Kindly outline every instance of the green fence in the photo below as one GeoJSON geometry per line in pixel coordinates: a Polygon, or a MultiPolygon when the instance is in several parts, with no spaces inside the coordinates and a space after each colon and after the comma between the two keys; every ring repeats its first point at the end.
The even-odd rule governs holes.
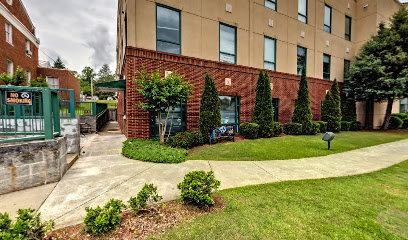
{"type": "Polygon", "coordinates": [[[60,100],[58,90],[52,90],[48,88],[18,87],[14,86],[0,86],[0,143],[7,143],[12,142],[44,139],[49,140],[60,135],[60,100]]]}
{"type": "Polygon", "coordinates": [[[71,89],[54,89],[57,90],[59,92],[60,108],[60,117],[63,118],[75,118],[75,91],[71,89]]]}
{"type": "Polygon", "coordinates": [[[83,116],[96,116],[101,113],[108,108],[108,105],[106,104],[93,102],[81,101],[76,101],[75,104],[75,113],[80,115],[83,116]]]}

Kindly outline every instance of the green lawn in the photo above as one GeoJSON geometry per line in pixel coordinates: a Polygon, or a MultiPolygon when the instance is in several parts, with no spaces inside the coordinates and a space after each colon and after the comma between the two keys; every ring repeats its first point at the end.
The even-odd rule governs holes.
{"type": "Polygon", "coordinates": [[[220,193],[226,200],[226,210],[201,216],[191,222],[169,230],[165,235],[156,236],[157,239],[320,239],[408,239],[408,161],[378,172],[358,176],[339,178],[285,182],[239,188],[221,191],[220,193]]]}
{"type": "Polygon", "coordinates": [[[106,104],[108,105],[108,109],[116,109],[117,101],[115,100],[99,100],[94,102],[106,104]]]}
{"type": "Polygon", "coordinates": [[[262,160],[280,160],[304,158],[328,155],[352,150],[400,140],[408,138],[408,134],[403,134],[384,132],[346,132],[337,134],[332,143],[332,151],[327,151],[327,143],[321,140],[322,134],[315,136],[287,136],[267,139],[247,140],[233,143],[226,140],[224,143],[211,145],[206,146],[192,150],[186,160],[222,160],[239,161],[262,160]]]}

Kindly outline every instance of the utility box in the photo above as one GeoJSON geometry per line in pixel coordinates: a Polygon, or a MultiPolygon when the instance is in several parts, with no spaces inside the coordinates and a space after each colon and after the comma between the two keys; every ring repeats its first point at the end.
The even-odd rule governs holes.
{"type": "Polygon", "coordinates": [[[332,132],[326,132],[323,137],[322,140],[327,141],[328,143],[328,150],[332,149],[331,148],[331,141],[335,138],[335,134],[332,132]]]}

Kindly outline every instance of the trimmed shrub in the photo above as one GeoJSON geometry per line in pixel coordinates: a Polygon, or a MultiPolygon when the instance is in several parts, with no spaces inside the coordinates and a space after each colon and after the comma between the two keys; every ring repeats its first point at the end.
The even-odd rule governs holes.
{"type": "Polygon", "coordinates": [[[295,108],[291,119],[293,123],[298,123],[302,125],[302,134],[306,135],[313,134],[313,121],[312,123],[313,116],[311,110],[310,103],[310,99],[307,79],[306,74],[306,68],[307,67],[303,66],[301,78],[298,91],[297,103],[295,106],[295,108]]]}
{"type": "Polygon", "coordinates": [[[399,129],[403,127],[403,120],[402,120],[398,117],[395,116],[391,116],[389,125],[389,129],[399,129]]]}
{"type": "Polygon", "coordinates": [[[327,131],[327,122],[321,121],[319,121],[315,122],[319,124],[319,132],[322,133],[326,133],[327,131]]]}
{"type": "Polygon", "coordinates": [[[312,130],[311,135],[315,135],[320,132],[320,124],[316,122],[313,122],[313,126],[312,130]]]}
{"type": "Polygon", "coordinates": [[[277,122],[275,122],[274,125],[273,133],[274,137],[276,137],[282,134],[283,132],[283,127],[281,123],[277,122]]]}
{"type": "Polygon", "coordinates": [[[54,228],[54,223],[52,220],[44,222],[41,222],[40,213],[36,214],[34,209],[20,209],[17,211],[18,215],[14,223],[9,217],[8,213],[0,214],[0,239],[4,240],[13,239],[45,239],[46,233],[54,228]]]}
{"type": "Polygon", "coordinates": [[[190,204],[195,205],[199,207],[208,207],[215,204],[212,191],[218,189],[220,185],[220,181],[216,180],[212,171],[208,172],[202,171],[192,171],[184,176],[184,180],[176,186],[181,192],[181,199],[184,204],[190,204]]]}
{"type": "Polygon", "coordinates": [[[302,135],[302,124],[296,123],[286,123],[284,126],[284,133],[287,135],[302,135]]]}
{"type": "Polygon", "coordinates": [[[351,121],[350,130],[351,131],[361,131],[363,128],[362,124],[360,122],[356,121],[352,122],[351,121]]]}
{"type": "Polygon", "coordinates": [[[125,207],[121,200],[112,199],[103,207],[97,206],[96,208],[86,207],[85,209],[87,213],[84,220],[84,230],[95,235],[101,235],[104,233],[108,232],[116,227],[121,221],[119,215],[125,207]]]}
{"type": "Polygon", "coordinates": [[[132,139],[127,139],[123,144],[122,151],[122,155],[131,159],[149,162],[160,163],[179,163],[185,161],[186,156],[188,151],[184,149],[173,148],[169,146],[160,143],[160,142],[152,140],[132,139]]]}
{"type": "Polygon", "coordinates": [[[246,139],[256,139],[258,138],[259,130],[259,125],[255,123],[241,123],[240,126],[239,131],[240,129],[240,134],[246,139]]]}
{"type": "Polygon", "coordinates": [[[325,99],[323,103],[321,119],[322,121],[327,122],[327,131],[332,132],[339,132],[341,129],[341,117],[339,118],[335,113],[337,108],[336,103],[331,94],[328,92],[325,99]]]}
{"type": "Polygon", "coordinates": [[[134,211],[135,214],[139,212],[141,210],[146,208],[148,202],[151,203],[158,202],[162,200],[162,196],[158,195],[157,191],[157,187],[152,184],[145,184],[141,190],[137,195],[137,197],[133,197],[127,202],[130,204],[130,208],[134,211]]]}
{"type": "Polygon", "coordinates": [[[273,110],[271,90],[270,80],[267,72],[264,73],[260,71],[255,91],[256,92],[255,103],[253,111],[253,123],[259,124],[259,132],[258,136],[262,138],[268,138],[273,136],[273,118],[274,114],[273,110]]]}
{"type": "Polygon", "coordinates": [[[341,131],[350,131],[351,125],[351,123],[346,121],[342,121],[341,124],[341,131]]]}
{"type": "Polygon", "coordinates": [[[207,73],[205,77],[205,83],[203,92],[201,98],[200,102],[199,125],[199,130],[204,138],[204,142],[209,142],[209,132],[211,127],[216,127],[221,125],[221,105],[219,96],[217,88],[214,81],[207,73]]]}
{"type": "Polygon", "coordinates": [[[408,119],[404,119],[406,120],[403,120],[403,123],[402,128],[404,129],[408,129],[408,119]]]}
{"type": "Polygon", "coordinates": [[[204,139],[200,131],[184,131],[186,132],[181,132],[176,134],[174,137],[169,139],[165,141],[165,144],[174,148],[178,148],[189,149],[203,144],[204,143],[204,139]]]}
{"type": "Polygon", "coordinates": [[[400,118],[402,120],[408,119],[408,113],[395,113],[390,116],[394,116],[400,118]]]}

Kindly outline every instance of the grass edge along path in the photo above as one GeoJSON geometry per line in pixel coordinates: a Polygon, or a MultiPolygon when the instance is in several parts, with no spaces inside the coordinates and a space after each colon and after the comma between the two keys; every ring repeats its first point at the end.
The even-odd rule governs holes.
{"type": "Polygon", "coordinates": [[[152,237],[149,239],[408,239],[408,160],[401,163],[380,171],[363,175],[337,178],[283,182],[224,190],[218,193],[226,200],[226,210],[202,216],[189,223],[168,230],[165,234],[152,237]]]}
{"type": "Polygon", "coordinates": [[[327,151],[327,142],[321,141],[323,134],[319,134],[315,136],[288,136],[272,138],[240,141],[235,143],[226,141],[222,143],[203,146],[190,150],[186,160],[204,160],[227,161],[253,161],[276,160],[282,160],[306,158],[324,156],[387,143],[408,139],[408,134],[404,133],[380,132],[375,132],[363,131],[361,132],[346,132],[338,133],[332,143],[332,150],[327,151]]]}

